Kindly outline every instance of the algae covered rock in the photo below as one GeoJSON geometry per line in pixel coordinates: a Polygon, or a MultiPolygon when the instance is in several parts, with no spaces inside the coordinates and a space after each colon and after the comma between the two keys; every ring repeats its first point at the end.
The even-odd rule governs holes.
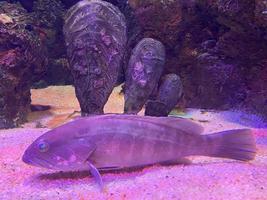
{"type": "Polygon", "coordinates": [[[64,42],[63,27],[64,21],[64,17],[66,10],[63,4],[58,0],[39,0],[34,2],[33,11],[30,15],[33,15],[38,23],[38,27],[42,30],[42,35],[44,44],[47,49],[48,53],[48,65],[47,70],[42,79],[42,80],[35,84],[35,87],[54,85],[72,84],[73,83],[66,54],[66,47],[64,42]]]}
{"type": "Polygon", "coordinates": [[[28,27],[36,27],[36,20],[31,16],[18,4],[10,4],[6,2],[0,2],[0,128],[9,128],[18,126],[26,120],[26,116],[30,107],[30,90],[34,80],[38,79],[40,76],[46,69],[47,58],[46,49],[43,44],[40,36],[40,32],[33,28],[28,27]]]}
{"type": "Polygon", "coordinates": [[[125,99],[124,112],[127,113],[137,114],[140,111],[154,89],[157,85],[162,74],[165,62],[165,50],[164,45],[160,42],[154,39],[150,38],[145,38],[141,40],[133,50],[126,73],[125,78],[125,99]]]}
{"type": "Polygon", "coordinates": [[[111,4],[110,3],[98,0],[85,0],[77,3],[67,12],[64,28],[64,32],[67,49],[67,52],[72,74],[74,79],[74,83],[76,95],[80,104],[82,115],[103,113],[104,106],[116,83],[121,65],[122,58],[124,54],[127,39],[126,32],[126,25],[125,18],[118,8],[111,4]]]}
{"type": "Polygon", "coordinates": [[[159,87],[157,96],[155,100],[149,100],[146,104],[145,115],[154,116],[168,116],[168,115],[171,111],[178,103],[182,95],[183,89],[182,83],[180,78],[178,75],[174,74],[166,74],[162,79],[161,83],[159,87]]]}

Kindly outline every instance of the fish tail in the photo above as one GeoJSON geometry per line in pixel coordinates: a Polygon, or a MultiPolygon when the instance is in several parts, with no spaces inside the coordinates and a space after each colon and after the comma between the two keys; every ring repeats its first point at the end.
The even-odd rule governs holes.
{"type": "Polygon", "coordinates": [[[211,146],[210,150],[206,152],[208,157],[209,156],[216,157],[228,158],[243,161],[247,161],[252,160],[255,158],[256,152],[256,144],[255,139],[251,130],[249,129],[240,129],[236,130],[230,130],[216,133],[204,136],[206,140],[211,146]]]}

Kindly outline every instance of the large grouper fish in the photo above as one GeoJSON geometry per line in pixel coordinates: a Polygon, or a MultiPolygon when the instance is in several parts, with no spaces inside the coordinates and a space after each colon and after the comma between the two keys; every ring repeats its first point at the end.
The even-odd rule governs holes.
{"type": "Polygon", "coordinates": [[[90,170],[91,174],[95,177],[98,183],[103,188],[102,180],[99,171],[112,169],[116,170],[120,169],[144,166],[159,163],[179,163],[182,158],[195,155],[226,158],[244,161],[248,161],[254,159],[256,152],[255,139],[250,129],[244,129],[230,130],[206,135],[202,135],[203,127],[187,119],[172,117],[157,117],[115,114],[108,114],[106,115],[99,115],[80,118],[49,131],[38,138],[28,147],[23,156],[23,161],[28,164],[35,166],[64,171],[90,170]]]}

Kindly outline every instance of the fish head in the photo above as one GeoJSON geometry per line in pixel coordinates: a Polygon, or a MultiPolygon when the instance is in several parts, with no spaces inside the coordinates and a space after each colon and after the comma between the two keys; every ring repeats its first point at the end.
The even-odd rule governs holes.
{"type": "Polygon", "coordinates": [[[60,129],[51,130],[38,138],[26,149],[22,158],[23,162],[30,165],[40,167],[51,169],[66,171],[73,170],[82,169],[86,164],[87,159],[88,159],[95,149],[95,145],[92,143],[81,137],[72,137],[73,133],[70,128],[69,130],[65,128],[66,130],[63,135],[60,131],[64,131],[60,129]]]}

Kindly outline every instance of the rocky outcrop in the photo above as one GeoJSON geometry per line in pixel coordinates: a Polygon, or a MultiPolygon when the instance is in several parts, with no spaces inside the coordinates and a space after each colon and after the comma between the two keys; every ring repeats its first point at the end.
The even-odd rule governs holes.
{"type": "Polygon", "coordinates": [[[48,64],[46,72],[43,74],[42,79],[33,84],[35,88],[45,87],[49,85],[57,85],[72,84],[73,82],[68,63],[66,53],[66,47],[64,41],[63,30],[63,26],[64,16],[67,10],[67,8],[79,0],[68,1],[60,0],[62,1],[56,0],[8,0],[6,1],[17,5],[18,6],[22,5],[27,10],[27,14],[33,18],[35,22],[35,27],[29,26],[28,29],[39,30],[44,45],[47,49],[48,64]]]}
{"type": "Polygon", "coordinates": [[[162,74],[164,67],[166,54],[165,53],[165,49],[162,43],[157,40],[150,38],[145,38],[141,40],[133,50],[126,72],[125,77],[125,96],[124,113],[133,114],[137,114],[142,108],[152,93],[154,89],[157,90],[158,83],[162,74]]]}
{"type": "MultiPolygon", "coordinates": [[[[106,0],[119,8],[126,18],[128,42],[121,65],[121,74],[118,83],[123,82],[132,50],[143,38],[148,37],[158,40],[166,47],[166,60],[164,74],[171,73],[178,74],[181,78],[184,90],[183,99],[187,107],[193,107],[217,109],[243,109],[267,116],[266,104],[267,100],[266,78],[267,32],[267,2],[262,0],[163,0],[106,0]]],[[[62,27],[62,19],[66,9],[75,4],[79,0],[65,0],[57,1],[40,0],[34,1],[33,12],[24,14],[30,17],[36,16],[34,26],[30,22],[25,29],[33,35],[37,34],[47,50],[47,56],[49,65],[46,75],[42,77],[44,85],[72,83],[63,40],[62,27]]],[[[8,25],[13,20],[5,16],[1,16],[8,25]]],[[[1,58],[11,53],[4,54],[1,48],[1,58]]],[[[20,5],[14,5],[15,10],[20,5]]]]}
{"type": "Polygon", "coordinates": [[[4,2],[0,2],[0,128],[9,128],[17,126],[26,120],[26,116],[30,107],[30,89],[33,83],[45,70],[47,59],[46,49],[42,42],[42,35],[40,31],[37,27],[35,19],[26,12],[23,8],[18,5],[4,2]]]}
{"type": "Polygon", "coordinates": [[[121,63],[125,49],[127,39],[126,32],[126,25],[125,18],[118,8],[108,2],[97,0],[88,1],[84,0],[79,2],[68,11],[64,27],[64,32],[71,71],[74,79],[75,92],[81,107],[82,115],[97,114],[103,113],[104,106],[116,83],[120,68],[121,63]]]}
{"type": "Polygon", "coordinates": [[[267,5],[265,1],[259,0],[250,0],[246,1],[240,0],[206,0],[202,1],[194,0],[188,1],[166,0],[162,1],[148,0],[143,1],[135,0],[130,0],[129,2],[132,8],[144,35],[150,37],[154,37],[158,39],[166,46],[167,56],[165,72],[172,72],[180,75],[184,86],[184,96],[187,107],[195,107],[217,109],[243,109],[267,115],[266,109],[258,109],[261,108],[266,108],[267,95],[266,90],[266,86],[262,86],[264,78],[261,76],[264,74],[267,51],[266,39],[267,5]]]}
{"type": "Polygon", "coordinates": [[[175,74],[168,74],[164,76],[163,77],[160,84],[160,85],[158,89],[158,93],[155,99],[150,100],[146,103],[145,110],[145,115],[154,116],[168,116],[169,114],[175,107],[178,103],[182,95],[183,89],[181,81],[179,77],[175,74]]]}
{"type": "Polygon", "coordinates": [[[66,12],[66,8],[64,6],[61,1],[55,0],[39,0],[34,3],[33,11],[30,15],[34,16],[36,21],[38,21],[38,25],[42,30],[44,45],[46,46],[48,54],[48,65],[46,73],[43,76],[41,82],[35,84],[35,87],[42,87],[50,85],[57,85],[72,84],[73,82],[68,63],[66,53],[66,48],[64,40],[63,32],[64,16],[66,12]]]}
{"type": "MultiPolygon", "coordinates": [[[[266,47],[267,33],[267,3],[262,0],[227,0],[223,1],[219,0],[166,0],[162,1],[154,0],[128,0],[130,1],[106,0],[117,6],[126,17],[128,42],[122,65],[122,70],[119,83],[124,82],[124,75],[130,59],[130,55],[132,50],[142,38],[151,37],[162,42],[166,49],[166,56],[165,73],[176,73],[181,77],[184,87],[184,99],[187,107],[196,107],[216,109],[231,109],[239,108],[266,115],[265,109],[258,108],[266,108],[267,94],[264,86],[258,87],[263,84],[262,74],[264,74],[267,46],[266,47]],[[261,93],[259,101],[257,94],[261,93]]],[[[68,7],[79,0],[63,1],[68,7]]]]}

